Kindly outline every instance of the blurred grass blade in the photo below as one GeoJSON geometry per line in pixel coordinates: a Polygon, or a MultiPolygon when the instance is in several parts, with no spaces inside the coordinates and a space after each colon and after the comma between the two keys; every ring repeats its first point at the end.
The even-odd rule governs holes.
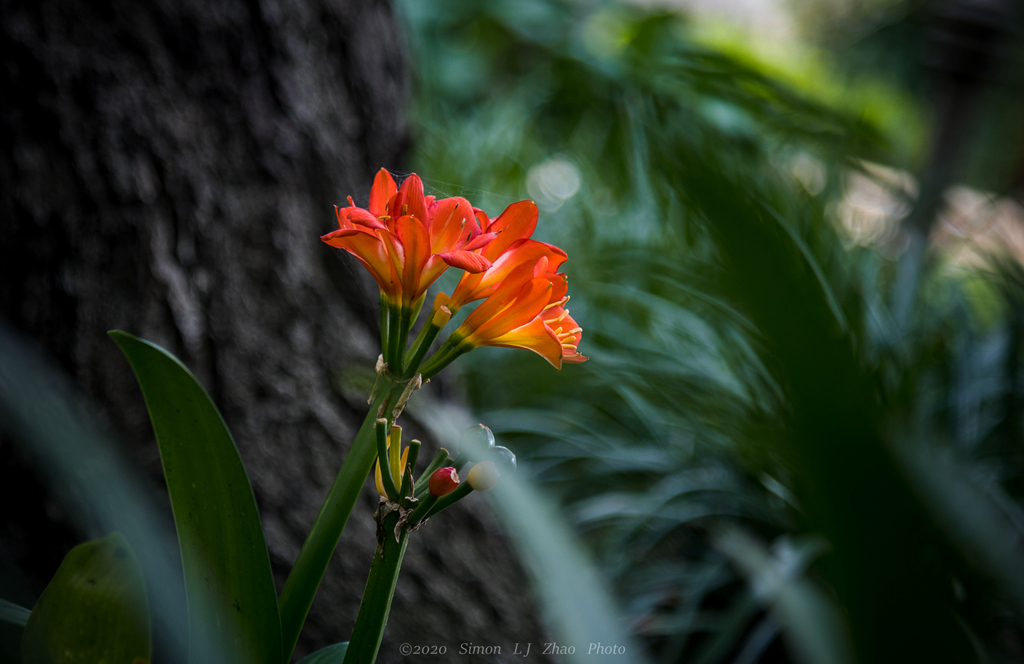
{"type": "Polygon", "coordinates": [[[31,613],[29,609],[5,600],[0,599],[0,622],[11,624],[23,627],[27,624],[28,619],[31,613]]]}
{"type": "MultiPolygon", "coordinates": [[[[622,647],[617,652],[600,655],[600,661],[610,664],[645,664],[647,659],[641,646],[628,635],[621,616],[608,591],[609,583],[602,577],[577,540],[571,524],[555,513],[552,502],[527,478],[531,472],[521,468],[519,472],[502,478],[498,486],[486,494],[490,505],[502,519],[533,581],[547,624],[560,646],[575,646],[575,653],[561,655],[561,661],[588,663],[595,660],[596,654],[587,652],[591,644],[622,647]]],[[[445,416],[425,419],[424,424],[438,440],[456,440],[474,423],[467,410],[457,407],[446,407],[445,416]]]]}
{"type": "Polygon", "coordinates": [[[345,642],[337,644],[331,645],[312,653],[300,660],[299,664],[342,664],[348,647],[348,642],[345,642]]]}
{"type": "Polygon", "coordinates": [[[777,622],[769,616],[761,620],[751,632],[732,664],[755,664],[760,661],[765,652],[778,637],[780,632],[780,627],[777,622]]]}
{"type": "Polygon", "coordinates": [[[269,558],[251,486],[230,433],[209,396],[184,365],[158,346],[120,331],[112,331],[110,335],[130,362],[143,392],[158,442],[180,544],[189,610],[189,659],[190,663],[260,662],[279,664],[282,658],[281,628],[269,558]]]}
{"type": "Polygon", "coordinates": [[[600,661],[617,664],[645,662],[642,650],[626,633],[619,614],[605,590],[607,584],[574,540],[575,536],[569,523],[559,519],[535,486],[523,478],[524,473],[505,478],[492,492],[496,500],[492,503],[503,518],[527,566],[535,580],[535,587],[545,607],[546,616],[559,645],[575,647],[575,654],[563,655],[563,662],[591,662],[597,656],[587,651],[593,646],[618,647],[615,652],[600,655],[600,661]]]}
{"type": "Polygon", "coordinates": [[[714,630],[712,636],[701,646],[693,660],[693,664],[715,664],[724,660],[727,654],[733,651],[759,610],[758,603],[749,595],[735,600],[723,613],[722,617],[714,623],[714,630]]]}
{"type": "MultiPolygon", "coordinates": [[[[137,555],[146,579],[155,639],[168,661],[185,661],[187,619],[181,566],[170,518],[154,498],[154,488],[98,426],[93,417],[97,409],[70,386],[65,375],[40,355],[35,347],[0,319],[0,429],[4,430],[5,445],[9,441],[31,464],[33,470],[52,493],[56,505],[85,536],[95,539],[114,531],[123,533],[137,555]]],[[[8,652],[0,648],[0,661],[8,652]]]]}
{"type": "Polygon", "coordinates": [[[69,552],[32,611],[22,638],[22,663],[27,664],[48,664],[73,660],[84,662],[149,662],[151,654],[151,628],[147,596],[141,568],[127,540],[118,532],[107,537],[78,545],[69,552]]]}
{"type": "Polygon", "coordinates": [[[893,446],[895,459],[901,461],[913,487],[917,489],[937,525],[944,530],[949,542],[957,546],[972,566],[980,570],[1014,604],[1018,625],[1024,625],[1024,524],[1020,508],[997,485],[979,486],[964,469],[964,460],[955,458],[954,453],[941,451],[919,443],[909,445],[893,446]]]}
{"type": "Polygon", "coordinates": [[[750,536],[734,528],[723,532],[717,539],[716,545],[736,566],[748,580],[755,596],[767,606],[783,629],[786,640],[795,659],[803,664],[847,664],[853,661],[844,623],[839,609],[829,597],[811,581],[802,575],[805,563],[799,554],[775,557],[762,545],[750,536]]]}

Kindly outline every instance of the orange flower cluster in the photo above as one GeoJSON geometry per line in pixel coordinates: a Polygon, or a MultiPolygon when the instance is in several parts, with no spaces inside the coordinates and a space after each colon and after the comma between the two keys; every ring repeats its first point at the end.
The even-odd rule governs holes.
{"type": "Polygon", "coordinates": [[[466,271],[452,295],[438,294],[427,326],[443,327],[451,316],[470,301],[483,300],[451,336],[438,353],[424,364],[426,378],[435,373],[457,356],[477,346],[499,346],[523,348],[536,352],[558,369],[565,362],[582,362],[588,359],[577,352],[582,330],[563,308],[568,299],[566,275],[557,271],[568,256],[557,247],[531,239],[538,217],[537,206],[528,200],[514,204],[493,220],[460,196],[439,200],[424,195],[421,179],[413,173],[398,188],[390,174],[381,168],[371,190],[368,209],[356,207],[349,197],[350,207],[337,209],[339,229],[321,237],[323,241],[355,256],[375,278],[388,305],[417,310],[428,287],[450,266],[466,271]]]}
{"type": "Polygon", "coordinates": [[[464,198],[456,197],[436,201],[432,196],[424,196],[422,182],[415,174],[407,178],[399,190],[388,171],[382,168],[374,180],[367,209],[357,207],[349,196],[350,207],[335,209],[340,228],[320,238],[329,245],[344,249],[357,258],[378,282],[382,293],[392,303],[412,307],[449,265],[477,274],[492,266],[490,262],[475,250],[489,243],[496,236],[482,233],[471,206],[464,198]]]}

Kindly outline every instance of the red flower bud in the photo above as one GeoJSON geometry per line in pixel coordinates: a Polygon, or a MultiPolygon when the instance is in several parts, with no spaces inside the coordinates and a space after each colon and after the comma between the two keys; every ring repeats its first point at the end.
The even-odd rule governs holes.
{"type": "Polygon", "coordinates": [[[451,493],[461,482],[454,467],[446,467],[436,470],[429,479],[428,484],[429,491],[432,496],[439,498],[451,493]]]}

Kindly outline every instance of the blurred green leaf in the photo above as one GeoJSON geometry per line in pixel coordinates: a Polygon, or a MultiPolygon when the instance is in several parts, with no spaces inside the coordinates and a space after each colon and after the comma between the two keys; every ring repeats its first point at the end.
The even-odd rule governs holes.
{"type": "MultiPolygon", "coordinates": [[[[93,539],[109,532],[121,532],[128,539],[144,570],[155,638],[168,661],[185,661],[187,644],[187,612],[178,543],[165,501],[157,501],[155,489],[96,420],[97,408],[72,387],[66,374],[41,355],[35,345],[0,320],[0,427],[4,433],[5,444],[10,444],[21,453],[51,492],[55,504],[74,526],[93,539]]],[[[0,631],[0,661],[11,651],[2,649],[22,630],[12,627],[0,631]]],[[[8,569],[9,574],[18,575],[22,570],[8,569]]]]}
{"type": "Polygon", "coordinates": [[[348,647],[348,642],[344,642],[325,647],[308,655],[301,660],[298,664],[342,664],[348,647]]]}
{"type": "Polygon", "coordinates": [[[599,574],[583,551],[575,544],[566,523],[553,512],[550,504],[529,481],[518,474],[505,478],[494,490],[494,504],[512,533],[529,570],[535,578],[535,587],[540,594],[555,635],[562,645],[574,645],[575,653],[563,656],[567,662],[591,662],[596,655],[587,652],[593,644],[621,647],[613,654],[601,655],[602,661],[640,664],[646,661],[645,655],[623,628],[622,621],[611,597],[607,595],[599,574]]]}
{"type": "MultiPolygon", "coordinates": [[[[439,195],[465,195],[491,214],[526,196],[542,208],[536,236],[568,251],[572,316],[584,329],[581,349],[592,361],[556,372],[516,351],[485,350],[460,360],[472,406],[558,500],[607,577],[634,631],[661,661],[779,661],[778,634],[798,629],[761,610],[709,534],[739,522],[761,542],[824,536],[831,548],[804,578],[841,606],[854,656],[865,662],[1015,657],[1023,640],[1014,581],[1003,568],[1017,553],[986,524],[991,516],[966,499],[953,506],[965,477],[940,475],[952,484],[939,501],[916,489],[895,457],[906,440],[882,434],[892,422],[949,436],[943,442],[971,459],[1006,517],[1024,502],[1024,294],[1024,275],[1017,260],[1007,260],[994,279],[957,259],[954,247],[938,244],[910,325],[898,326],[890,306],[901,216],[913,198],[913,177],[899,171],[897,186],[864,159],[901,167],[927,153],[928,124],[917,104],[876,77],[845,78],[816,52],[787,44],[785,68],[760,58],[754,44],[700,35],[699,17],[613,2],[547,2],[543,30],[510,10],[515,0],[400,2],[410,22],[419,78],[413,118],[419,122],[416,166],[439,195]],[[870,247],[853,229],[866,211],[880,224],[870,247]],[[888,192],[901,204],[886,207],[865,196],[856,179],[888,192]]],[[[1013,137],[1020,129],[1001,122],[991,133],[1013,137]]]]}
{"type": "Polygon", "coordinates": [[[15,625],[24,627],[27,623],[31,611],[26,608],[5,600],[0,599],[0,621],[15,625]]]}
{"type": "Polygon", "coordinates": [[[176,358],[154,344],[117,330],[110,333],[132,366],[145,398],[159,447],[181,548],[189,610],[189,659],[190,663],[261,662],[280,664],[282,654],[280,618],[267,549],[252,490],[234,442],[219,412],[195,377],[176,358]]]}
{"type": "Polygon", "coordinates": [[[978,470],[950,450],[944,451],[920,442],[908,443],[904,435],[902,444],[895,446],[894,453],[900,461],[912,484],[920,493],[935,522],[960,549],[970,565],[982,571],[995,586],[1015,605],[1017,622],[1024,627],[1024,510],[1012,501],[998,485],[992,482],[982,483],[971,475],[978,470]]]}
{"type": "Polygon", "coordinates": [[[127,664],[147,664],[151,656],[151,632],[148,602],[141,568],[127,540],[117,532],[105,538],[80,544],[69,552],[33,609],[22,638],[22,661],[26,664],[53,664],[57,662],[119,662],[127,664]]]}
{"type": "Polygon", "coordinates": [[[801,547],[782,547],[777,555],[773,555],[754,538],[735,528],[722,532],[716,540],[717,545],[742,572],[748,580],[755,598],[769,607],[776,619],[785,629],[785,635],[798,661],[804,664],[842,664],[852,662],[852,653],[842,613],[832,598],[803,575],[805,568],[822,550],[820,543],[807,542],[801,547]]]}

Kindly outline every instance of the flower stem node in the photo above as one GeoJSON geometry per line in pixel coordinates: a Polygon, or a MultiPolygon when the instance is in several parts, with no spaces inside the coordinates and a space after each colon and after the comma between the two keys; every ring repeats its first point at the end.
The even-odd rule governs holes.
{"type": "Polygon", "coordinates": [[[428,485],[430,494],[436,498],[439,498],[449,494],[459,486],[460,480],[455,468],[451,467],[445,467],[437,470],[430,476],[428,485]]]}
{"type": "Polygon", "coordinates": [[[487,491],[493,488],[497,485],[500,475],[494,462],[490,461],[482,461],[473,466],[468,473],[467,480],[468,484],[476,491],[487,491]]]}

